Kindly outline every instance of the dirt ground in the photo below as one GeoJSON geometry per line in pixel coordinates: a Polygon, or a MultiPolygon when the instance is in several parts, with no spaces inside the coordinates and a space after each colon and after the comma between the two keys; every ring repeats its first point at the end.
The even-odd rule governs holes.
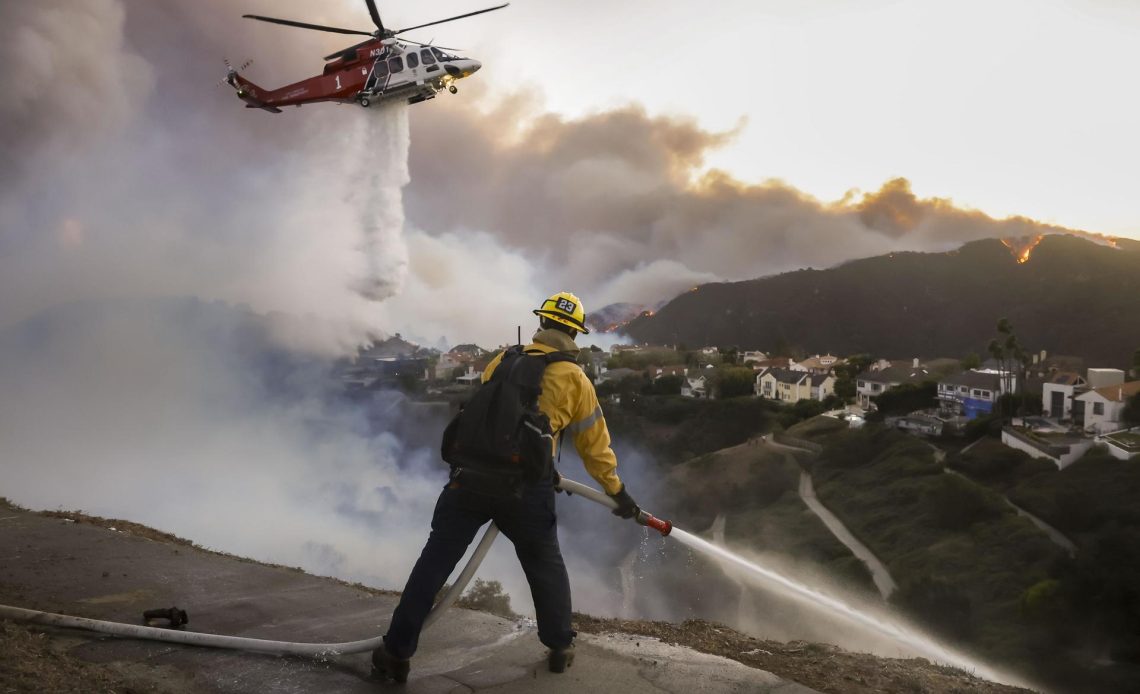
{"type": "MultiPolygon", "coordinates": [[[[888,693],[913,694],[1009,693],[1029,691],[979,680],[957,669],[936,665],[922,659],[891,659],[844,651],[831,645],[795,641],[787,643],[760,640],[711,622],[693,619],[680,624],[599,618],[575,614],[575,628],[582,632],[595,634],[619,632],[656,638],[664,642],[731,659],[824,692],[841,694],[888,693]]],[[[121,662],[99,663],[83,661],[66,653],[75,640],[67,631],[25,627],[0,619],[0,694],[116,692],[123,694],[178,694],[194,689],[181,673],[154,666],[121,662]]],[[[74,512],[46,512],[41,515],[110,528],[158,541],[189,546],[189,541],[127,521],[96,517],[74,512]]],[[[0,509],[12,508],[0,497],[0,509]]]]}
{"type": "Polygon", "coordinates": [[[717,624],[699,620],[688,620],[680,624],[600,618],[575,614],[575,628],[580,632],[597,634],[618,632],[653,637],[667,643],[682,645],[698,651],[724,657],[761,669],[820,691],[835,694],[897,693],[902,694],[960,694],[976,692],[991,694],[1026,693],[1030,690],[987,682],[955,668],[934,664],[924,659],[889,659],[866,654],[848,652],[831,645],[798,641],[780,642],[757,639],[717,624]]]}

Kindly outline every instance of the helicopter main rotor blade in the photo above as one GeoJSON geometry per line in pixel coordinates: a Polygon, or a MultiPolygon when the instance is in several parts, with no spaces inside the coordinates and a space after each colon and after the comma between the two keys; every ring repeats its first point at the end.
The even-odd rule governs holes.
{"type": "Polygon", "coordinates": [[[371,17],[374,23],[382,34],[386,31],[385,30],[380,15],[376,6],[374,0],[365,0],[367,6],[371,17]]]}
{"type": "Polygon", "coordinates": [[[247,14],[242,17],[282,25],[341,34],[354,34],[359,35],[372,36],[373,32],[364,31],[319,25],[256,15],[247,14]]]}
{"type": "Polygon", "coordinates": [[[442,50],[455,51],[462,51],[465,49],[442,46],[437,44],[429,43],[423,43],[404,38],[399,40],[404,43],[409,43],[428,48],[438,48],[442,50]]]}
{"type": "Polygon", "coordinates": [[[392,33],[394,35],[399,34],[416,29],[422,28],[473,16],[501,9],[507,7],[510,3],[505,3],[501,5],[484,9],[431,22],[401,29],[392,33]]]}

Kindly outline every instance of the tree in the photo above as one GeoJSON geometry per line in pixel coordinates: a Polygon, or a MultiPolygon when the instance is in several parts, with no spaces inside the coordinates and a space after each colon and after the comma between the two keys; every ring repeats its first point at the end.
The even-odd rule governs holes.
{"type": "Polygon", "coordinates": [[[867,354],[859,354],[848,357],[843,363],[836,366],[834,370],[836,375],[835,394],[845,402],[853,400],[856,394],[856,383],[858,374],[866,370],[873,361],[872,357],[867,354]]]}
{"type": "Polygon", "coordinates": [[[1131,371],[1133,378],[1140,379],[1140,349],[1137,349],[1134,353],[1132,359],[1132,364],[1131,371]]]}
{"type": "Polygon", "coordinates": [[[676,395],[680,393],[683,384],[685,380],[683,376],[679,375],[664,375],[652,381],[644,387],[643,392],[649,395],[676,395]]]}
{"type": "Polygon", "coordinates": [[[926,381],[921,383],[905,383],[890,389],[872,398],[880,412],[884,415],[904,415],[916,410],[927,409],[934,407],[937,392],[937,383],[933,381],[926,381]]]}
{"type": "Polygon", "coordinates": [[[713,378],[715,390],[717,397],[722,399],[750,395],[754,393],[754,374],[751,368],[739,367],[725,367],[717,370],[713,378]]]}
{"type": "Polygon", "coordinates": [[[1130,426],[1140,426],[1140,391],[1130,397],[1126,402],[1121,414],[1121,418],[1122,422],[1130,426]]]}
{"type": "MultiPolygon", "coordinates": [[[[987,351],[1000,363],[1002,387],[1003,393],[1013,393],[1018,387],[1022,379],[1015,379],[1014,366],[1020,364],[1023,368],[1019,371],[1024,374],[1024,367],[1030,358],[1018,341],[1012,325],[1008,318],[1002,317],[997,324],[998,337],[990,341],[987,351]]],[[[1012,416],[1014,412],[1007,413],[1012,416]]]]}
{"type": "Polygon", "coordinates": [[[960,364],[963,370],[977,369],[981,367],[982,363],[980,356],[976,353],[971,353],[961,360],[960,364]]]}

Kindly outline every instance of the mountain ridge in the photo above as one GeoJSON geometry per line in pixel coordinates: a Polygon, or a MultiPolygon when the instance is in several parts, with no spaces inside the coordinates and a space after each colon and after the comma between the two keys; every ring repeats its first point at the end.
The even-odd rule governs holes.
{"type": "Polygon", "coordinates": [[[1140,321],[1127,318],[1140,314],[1140,243],[1123,241],[1117,249],[1073,236],[1054,235],[1043,238],[1026,262],[1020,264],[998,238],[976,241],[944,253],[901,252],[850,261],[826,270],[805,269],[741,282],[703,284],[675,298],[651,316],[639,316],[624,331],[639,342],[681,343],[691,347],[714,345],[773,351],[850,354],[866,352],[880,357],[959,356],[984,352],[999,318],[1008,317],[1027,349],[1081,355],[1095,366],[1124,366],[1140,343],[1140,321]]]}

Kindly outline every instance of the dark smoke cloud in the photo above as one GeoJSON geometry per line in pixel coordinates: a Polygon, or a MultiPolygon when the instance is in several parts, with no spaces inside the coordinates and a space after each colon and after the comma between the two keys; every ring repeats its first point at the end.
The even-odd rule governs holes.
{"type": "Polygon", "coordinates": [[[704,161],[711,150],[731,144],[733,132],[710,132],[689,118],[648,114],[637,104],[572,119],[542,112],[535,99],[517,95],[499,100],[449,100],[417,113],[413,123],[412,182],[406,195],[410,221],[431,233],[464,229],[489,230],[506,249],[519,251],[566,286],[590,287],[596,302],[659,300],[702,281],[745,279],[805,266],[826,267],[854,258],[897,250],[945,250],[972,239],[1059,230],[1027,219],[997,220],[944,199],[916,197],[906,179],[894,179],[872,194],[850,193],[844,200],[826,203],[780,182],[745,183],[722,171],[704,171],[704,161]]]}

